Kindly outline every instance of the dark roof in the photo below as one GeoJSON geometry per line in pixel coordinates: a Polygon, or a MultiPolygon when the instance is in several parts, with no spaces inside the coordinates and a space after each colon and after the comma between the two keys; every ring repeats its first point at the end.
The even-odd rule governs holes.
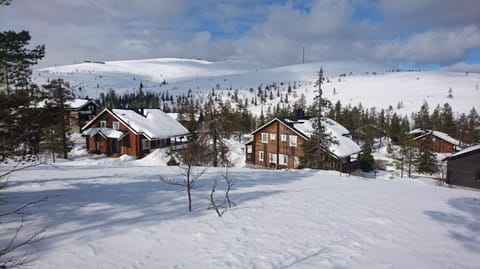
{"type": "Polygon", "coordinates": [[[453,160],[469,156],[479,153],[480,153],[480,143],[479,145],[475,145],[464,149],[443,159],[442,161],[449,160],[453,160]]]}

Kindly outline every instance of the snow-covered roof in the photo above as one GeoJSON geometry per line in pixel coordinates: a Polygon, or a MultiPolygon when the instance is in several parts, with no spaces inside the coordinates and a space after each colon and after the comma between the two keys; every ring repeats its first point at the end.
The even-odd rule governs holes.
{"type": "Polygon", "coordinates": [[[475,151],[480,150],[480,143],[479,145],[475,145],[464,149],[458,152],[451,155],[444,159],[450,159],[459,157],[465,154],[471,153],[471,152],[475,151]]]}
{"type": "MultiPolygon", "coordinates": [[[[361,149],[354,141],[344,135],[348,134],[350,132],[346,128],[337,122],[331,119],[327,118],[322,118],[322,124],[325,128],[327,133],[331,135],[331,137],[338,143],[332,143],[329,148],[329,151],[336,156],[342,158],[349,156],[356,153],[360,153],[361,149]]],[[[302,120],[292,121],[285,118],[285,122],[292,124],[294,128],[304,134],[308,137],[310,137],[314,130],[312,123],[313,123],[313,119],[307,120],[302,120]]]]}
{"type": "MultiPolygon", "coordinates": [[[[68,108],[73,109],[79,109],[81,108],[90,102],[96,104],[90,100],[86,99],[80,99],[76,98],[78,99],[74,99],[66,101],[65,104],[68,108]]],[[[50,100],[48,99],[43,99],[36,104],[35,107],[41,108],[45,107],[50,100]]]]}
{"type": "Polygon", "coordinates": [[[109,128],[90,128],[81,133],[83,134],[81,135],[88,136],[93,136],[99,133],[105,137],[113,139],[119,139],[123,137],[126,133],[121,131],[109,128]]]}
{"type": "Polygon", "coordinates": [[[432,131],[432,134],[437,137],[450,143],[454,145],[458,146],[460,145],[460,141],[452,137],[445,133],[437,131],[432,131]]]}
{"type": "Polygon", "coordinates": [[[68,101],[64,103],[71,108],[76,109],[80,108],[87,104],[90,101],[86,99],[73,99],[68,101]]]}
{"type": "Polygon", "coordinates": [[[417,129],[412,130],[407,134],[411,135],[420,134],[424,134],[425,132],[424,130],[420,128],[415,128],[417,129]]]}
{"type": "Polygon", "coordinates": [[[452,137],[445,133],[439,131],[425,130],[418,128],[413,130],[412,130],[407,134],[411,135],[420,134],[422,135],[416,137],[415,140],[419,139],[426,136],[430,134],[456,146],[460,146],[460,141],[452,137]]]}
{"type": "Polygon", "coordinates": [[[123,109],[113,109],[112,112],[121,120],[136,132],[145,134],[149,139],[162,139],[189,134],[189,131],[185,127],[162,111],[158,109],[143,109],[143,115],[136,111],[123,109]]]}

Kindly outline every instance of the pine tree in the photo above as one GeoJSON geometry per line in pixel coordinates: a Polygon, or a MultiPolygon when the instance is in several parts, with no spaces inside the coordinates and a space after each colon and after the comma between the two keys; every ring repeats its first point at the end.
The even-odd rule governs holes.
{"type": "Polygon", "coordinates": [[[71,148],[71,144],[69,140],[69,126],[68,122],[69,118],[69,112],[67,102],[73,99],[72,93],[69,88],[69,84],[61,79],[54,79],[49,84],[42,86],[49,91],[49,98],[47,101],[47,108],[49,116],[48,126],[45,131],[45,138],[48,142],[49,146],[48,148],[52,151],[52,154],[58,153],[62,154],[63,158],[67,160],[67,155],[71,148]]]}
{"type": "Polygon", "coordinates": [[[425,173],[432,174],[438,171],[438,168],[436,162],[436,157],[434,153],[432,152],[433,150],[433,144],[431,140],[428,137],[424,139],[423,140],[419,148],[419,151],[417,156],[415,159],[415,168],[416,172],[421,173],[425,173]]]}
{"type": "Polygon", "coordinates": [[[45,51],[44,45],[39,45],[32,49],[27,49],[31,38],[28,31],[22,31],[17,33],[13,31],[9,31],[5,32],[0,32],[0,91],[5,91],[9,95],[14,90],[18,89],[27,90],[29,86],[31,74],[31,66],[37,63],[37,61],[44,57],[45,51]]]}

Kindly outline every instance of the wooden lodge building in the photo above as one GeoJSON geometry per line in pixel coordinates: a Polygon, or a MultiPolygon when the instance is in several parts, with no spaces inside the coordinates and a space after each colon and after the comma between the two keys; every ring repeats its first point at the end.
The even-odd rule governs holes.
{"type": "Polygon", "coordinates": [[[452,155],[444,159],[443,161],[447,161],[447,171],[446,182],[447,184],[458,185],[467,187],[480,188],[480,145],[476,145],[467,148],[452,155]]]}
{"type": "Polygon", "coordinates": [[[142,109],[138,110],[126,109],[104,109],[93,119],[82,128],[82,136],[86,137],[87,150],[92,153],[102,153],[111,156],[118,156],[125,154],[141,158],[147,154],[153,149],[170,146],[172,142],[183,141],[189,135],[189,131],[177,121],[158,109],[142,109]]]}
{"type": "MultiPolygon", "coordinates": [[[[301,167],[301,159],[303,155],[302,145],[309,137],[313,130],[312,121],[307,119],[295,120],[275,118],[259,128],[252,133],[252,140],[246,144],[246,164],[251,166],[275,169],[296,168],[301,167]]],[[[331,145],[328,151],[330,158],[328,162],[329,169],[347,172],[355,170],[359,168],[359,163],[355,160],[358,154],[361,150],[359,146],[348,137],[349,131],[344,127],[338,123],[328,118],[323,118],[322,123],[326,129],[338,143],[331,145]]]]}
{"type": "Polygon", "coordinates": [[[70,129],[74,132],[80,132],[81,127],[90,121],[96,116],[100,109],[100,106],[95,101],[86,99],[75,99],[65,102],[68,108],[69,116],[68,115],[70,129]]]}
{"type": "Polygon", "coordinates": [[[420,147],[424,139],[431,139],[433,146],[433,151],[437,153],[454,153],[460,150],[460,146],[461,142],[445,133],[432,130],[428,130],[416,129],[409,132],[409,135],[411,135],[416,146],[420,147]]]}

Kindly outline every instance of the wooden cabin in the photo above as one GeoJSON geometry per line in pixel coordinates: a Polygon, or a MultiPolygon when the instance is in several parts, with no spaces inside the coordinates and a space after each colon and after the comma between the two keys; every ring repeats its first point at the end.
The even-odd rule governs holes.
{"type": "Polygon", "coordinates": [[[118,156],[125,154],[141,158],[154,149],[168,146],[179,141],[185,141],[190,132],[177,121],[158,109],[142,109],[138,110],[124,109],[105,109],[82,128],[82,134],[86,139],[86,145],[89,152],[98,154],[102,153],[111,156],[118,156]]]}
{"type": "MultiPolygon", "coordinates": [[[[308,140],[313,129],[311,120],[304,119],[300,120],[281,119],[275,118],[259,128],[252,133],[252,140],[246,143],[246,164],[252,166],[269,168],[274,169],[297,168],[301,166],[301,159],[303,156],[302,144],[308,140]]],[[[339,143],[331,145],[328,151],[330,158],[327,162],[330,169],[342,171],[352,171],[358,169],[358,162],[354,161],[352,157],[358,154],[361,150],[359,146],[348,137],[348,130],[333,120],[325,118],[322,122],[326,128],[339,143]]]]}
{"type": "Polygon", "coordinates": [[[100,110],[100,106],[96,102],[92,100],[82,99],[74,99],[65,103],[68,108],[69,114],[68,118],[69,120],[69,125],[72,132],[80,132],[82,126],[83,126],[94,118],[100,110]]]}
{"type": "Polygon", "coordinates": [[[433,151],[437,153],[454,153],[460,150],[460,146],[461,142],[445,133],[433,130],[429,130],[415,129],[408,133],[413,137],[413,140],[416,146],[419,147],[421,146],[423,140],[428,139],[432,140],[433,151]]]}
{"type": "Polygon", "coordinates": [[[447,161],[447,170],[446,183],[454,185],[477,188],[480,188],[480,145],[476,145],[467,148],[452,155],[444,159],[444,161],[447,161]]]}

